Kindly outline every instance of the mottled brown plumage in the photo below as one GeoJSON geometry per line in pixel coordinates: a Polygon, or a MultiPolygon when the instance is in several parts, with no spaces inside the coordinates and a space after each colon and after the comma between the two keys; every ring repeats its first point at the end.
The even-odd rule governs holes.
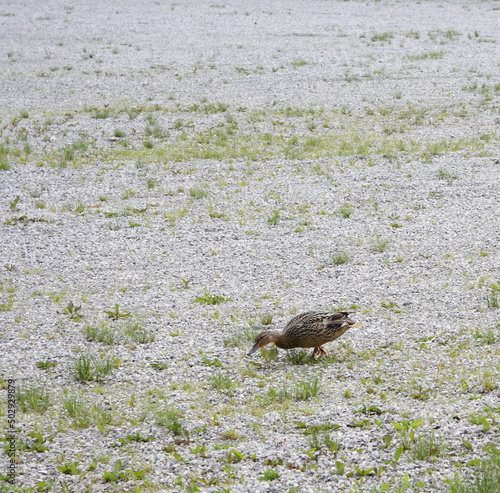
{"type": "Polygon", "coordinates": [[[265,331],[261,332],[256,336],[255,343],[248,353],[249,356],[262,347],[272,342],[278,347],[284,349],[288,349],[300,347],[305,348],[314,347],[312,356],[320,355],[328,355],[322,345],[334,340],[341,336],[352,327],[360,326],[361,324],[355,322],[348,317],[351,312],[316,312],[312,311],[298,315],[293,318],[287,323],[282,332],[270,331],[265,331]]]}

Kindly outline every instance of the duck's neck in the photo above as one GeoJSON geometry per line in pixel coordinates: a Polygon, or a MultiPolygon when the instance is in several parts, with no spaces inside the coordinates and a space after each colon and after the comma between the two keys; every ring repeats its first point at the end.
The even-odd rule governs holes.
{"type": "Polygon", "coordinates": [[[273,341],[277,347],[281,348],[282,349],[286,349],[286,345],[284,339],[283,334],[279,332],[274,332],[273,330],[273,341]]]}

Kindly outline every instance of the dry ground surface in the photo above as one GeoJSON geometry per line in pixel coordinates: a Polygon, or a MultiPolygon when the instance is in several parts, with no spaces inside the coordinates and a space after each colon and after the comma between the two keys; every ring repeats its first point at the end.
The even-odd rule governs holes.
{"type": "Polygon", "coordinates": [[[1,483],[2,491],[125,492],[491,492],[499,487],[500,399],[500,262],[499,245],[500,1],[179,0],[41,1],[0,1],[0,379],[1,475],[8,480],[10,446],[15,443],[15,484],[1,483]],[[364,324],[327,346],[330,356],[313,361],[304,351],[265,350],[248,359],[245,355],[258,329],[279,327],[302,310],[355,309],[354,319],[364,324]],[[7,395],[17,399],[15,423],[9,430],[7,395]],[[7,393],[12,378],[16,394],[7,393]]]}

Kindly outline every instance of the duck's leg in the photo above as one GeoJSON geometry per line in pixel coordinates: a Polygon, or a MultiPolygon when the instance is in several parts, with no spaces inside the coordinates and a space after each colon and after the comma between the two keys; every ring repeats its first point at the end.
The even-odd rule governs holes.
{"type": "Polygon", "coordinates": [[[312,354],[313,358],[316,356],[327,356],[328,354],[322,346],[317,346],[319,347],[315,347],[312,354]]]}

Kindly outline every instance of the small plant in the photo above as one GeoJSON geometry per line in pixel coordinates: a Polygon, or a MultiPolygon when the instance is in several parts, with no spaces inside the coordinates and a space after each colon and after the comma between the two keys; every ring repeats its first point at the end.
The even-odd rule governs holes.
{"type": "Polygon", "coordinates": [[[52,441],[58,433],[54,433],[44,438],[41,433],[35,432],[31,432],[27,435],[34,439],[27,451],[31,451],[41,453],[49,449],[45,443],[52,441]]]}
{"type": "Polygon", "coordinates": [[[78,467],[79,463],[80,462],[77,461],[73,462],[67,462],[60,466],[56,466],[58,467],[56,468],[64,474],[73,475],[77,475],[82,473],[82,472],[78,467]]]}
{"type": "Polygon", "coordinates": [[[432,456],[438,456],[442,453],[445,448],[444,444],[436,439],[433,433],[428,435],[424,435],[417,438],[411,447],[410,452],[411,455],[414,460],[425,460],[432,456]]]}
{"type": "Polygon", "coordinates": [[[320,388],[319,382],[319,378],[315,376],[315,378],[309,381],[302,381],[297,383],[294,388],[293,395],[295,400],[308,400],[318,395],[320,388]]]}
{"type": "Polygon", "coordinates": [[[431,389],[424,389],[424,387],[419,383],[418,383],[413,386],[412,392],[410,393],[410,397],[420,400],[424,401],[429,399],[430,397],[431,389]]]}
{"type": "Polygon", "coordinates": [[[377,237],[371,248],[372,252],[377,253],[382,253],[386,251],[389,245],[389,241],[383,239],[379,237],[377,237]]]}
{"type": "Polygon", "coordinates": [[[63,313],[67,313],[69,316],[71,320],[77,321],[81,319],[83,317],[79,313],[81,309],[81,306],[78,306],[74,305],[72,301],[70,301],[67,306],[63,309],[63,313]]]}
{"type": "Polygon", "coordinates": [[[325,448],[331,452],[337,452],[340,448],[340,442],[331,439],[330,434],[326,432],[321,434],[315,430],[310,436],[308,441],[309,449],[315,451],[319,451],[325,448]]]}
{"type": "Polygon", "coordinates": [[[308,354],[307,350],[294,348],[287,351],[285,357],[287,362],[293,365],[302,365],[306,363],[312,361],[308,354]]]}
{"type": "Polygon", "coordinates": [[[57,362],[55,361],[51,361],[49,358],[48,360],[42,361],[37,362],[36,364],[37,368],[44,370],[47,370],[56,366],[57,364],[57,362]]]}
{"type": "Polygon", "coordinates": [[[345,251],[337,251],[332,254],[332,260],[335,265],[339,265],[350,262],[350,257],[348,253],[345,251]]]}
{"type": "Polygon", "coordinates": [[[170,430],[175,436],[187,439],[189,439],[189,431],[185,429],[182,422],[183,414],[179,411],[172,409],[173,410],[162,411],[158,412],[155,417],[157,425],[164,427],[170,430]]]}
{"type": "Polygon", "coordinates": [[[278,356],[278,351],[277,347],[273,345],[273,346],[264,347],[260,348],[260,353],[262,358],[267,362],[269,362],[275,360],[278,356]]]}
{"type": "Polygon", "coordinates": [[[232,450],[229,450],[227,455],[227,459],[226,459],[228,463],[233,463],[240,462],[245,458],[245,454],[235,449],[230,449],[232,450]]]}
{"type": "Polygon", "coordinates": [[[394,38],[394,34],[391,32],[383,32],[385,33],[380,33],[372,35],[370,39],[371,39],[372,42],[389,42],[394,38]]]}
{"type": "Polygon", "coordinates": [[[17,210],[17,205],[20,199],[20,196],[16,196],[12,201],[9,201],[9,209],[10,211],[14,211],[17,210]]]}
{"type": "Polygon", "coordinates": [[[417,419],[412,421],[408,420],[403,420],[400,422],[391,421],[392,424],[397,431],[399,437],[401,441],[401,444],[404,450],[410,449],[412,444],[415,440],[415,436],[414,431],[423,423],[423,419],[417,419]]]}
{"type": "Polygon", "coordinates": [[[483,431],[489,431],[491,424],[490,422],[485,415],[482,415],[477,413],[473,413],[467,417],[467,419],[470,423],[476,425],[481,426],[483,427],[483,431]]]}
{"type": "Polygon", "coordinates": [[[488,308],[493,308],[498,309],[500,306],[499,298],[500,296],[500,282],[496,283],[492,283],[487,289],[487,293],[486,297],[487,303],[488,308]]]}
{"type": "Polygon", "coordinates": [[[208,191],[204,189],[195,189],[193,188],[189,190],[189,192],[190,196],[196,199],[200,199],[204,198],[208,195],[208,191]]]}
{"type": "Polygon", "coordinates": [[[449,184],[450,183],[458,178],[458,176],[448,171],[443,168],[440,168],[436,173],[437,178],[442,180],[446,180],[449,184]]]}
{"type": "Polygon", "coordinates": [[[125,311],[121,312],[120,313],[120,309],[119,304],[115,304],[112,310],[105,310],[104,313],[106,313],[110,318],[114,320],[118,320],[121,318],[129,317],[131,315],[130,313],[125,311]]]}
{"type": "Polygon", "coordinates": [[[155,362],[150,364],[152,368],[159,371],[164,370],[168,368],[168,366],[166,362],[155,362]]]}
{"type": "Polygon", "coordinates": [[[217,295],[211,295],[206,290],[202,296],[195,297],[194,301],[195,303],[211,305],[219,304],[225,302],[231,301],[233,300],[231,298],[217,295]]]}
{"type": "Polygon", "coordinates": [[[262,476],[258,478],[261,481],[272,481],[277,479],[281,476],[280,475],[276,470],[270,469],[268,469],[264,471],[262,476]]]}
{"type": "Polygon", "coordinates": [[[474,334],[473,334],[475,338],[485,343],[486,344],[490,345],[494,344],[496,340],[496,336],[494,331],[490,328],[486,329],[480,329],[476,330],[474,334]]]}
{"type": "Polygon", "coordinates": [[[246,346],[254,342],[255,338],[257,334],[257,330],[250,328],[246,328],[240,331],[235,332],[231,335],[225,338],[224,338],[223,342],[225,347],[238,347],[238,348],[246,346]]]}
{"type": "Polygon", "coordinates": [[[109,355],[103,356],[105,355],[81,354],[73,363],[73,372],[75,380],[80,382],[95,381],[103,381],[106,376],[115,368],[119,365],[119,361],[109,355]]]}
{"type": "Polygon", "coordinates": [[[261,325],[267,326],[272,324],[272,320],[273,318],[272,314],[267,313],[260,316],[260,321],[261,325]]]}
{"type": "Polygon", "coordinates": [[[121,473],[121,472],[123,468],[122,461],[120,460],[115,461],[115,462],[111,471],[104,471],[103,474],[103,479],[107,482],[113,482],[123,478],[123,473],[121,473]]]}
{"type": "Polygon", "coordinates": [[[280,211],[275,209],[270,217],[268,217],[267,222],[271,225],[277,225],[280,219],[280,211]]]}
{"type": "Polygon", "coordinates": [[[91,325],[84,327],[84,333],[87,340],[99,342],[107,345],[111,345],[115,344],[116,340],[114,332],[110,328],[103,324],[99,326],[91,325]]]}
{"type": "Polygon", "coordinates": [[[83,400],[79,396],[75,395],[69,395],[65,394],[63,401],[63,406],[68,416],[73,419],[72,425],[76,428],[85,428],[91,425],[91,413],[89,408],[83,400]]]}
{"type": "Polygon", "coordinates": [[[147,344],[155,341],[156,336],[154,332],[146,329],[141,326],[139,323],[134,323],[127,326],[124,330],[124,334],[134,342],[140,344],[147,344]]]}
{"type": "Polygon", "coordinates": [[[50,395],[46,389],[41,385],[30,384],[32,385],[24,385],[19,388],[17,392],[17,403],[22,412],[34,412],[38,414],[42,414],[45,413],[51,404],[51,400],[50,395]]]}
{"type": "Polygon", "coordinates": [[[234,389],[238,387],[239,385],[228,373],[218,370],[214,375],[209,378],[209,381],[213,389],[224,392],[230,396],[234,394],[234,389]]]}
{"type": "Polygon", "coordinates": [[[338,475],[342,476],[343,475],[345,471],[345,464],[337,460],[334,465],[335,465],[335,474],[338,475]]]}
{"type": "Polygon", "coordinates": [[[488,446],[488,456],[482,460],[478,460],[477,467],[474,475],[464,480],[457,476],[451,483],[449,488],[448,493],[490,493],[496,491],[500,491],[500,450],[493,446],[488,446]]]}
{"type": "Polygon", "coordinates": [[[353,206],[350,204],[346,202],[339,207],[339,214],[344,218],[348,218],[353,214],[354,210],[353,206]]]}

